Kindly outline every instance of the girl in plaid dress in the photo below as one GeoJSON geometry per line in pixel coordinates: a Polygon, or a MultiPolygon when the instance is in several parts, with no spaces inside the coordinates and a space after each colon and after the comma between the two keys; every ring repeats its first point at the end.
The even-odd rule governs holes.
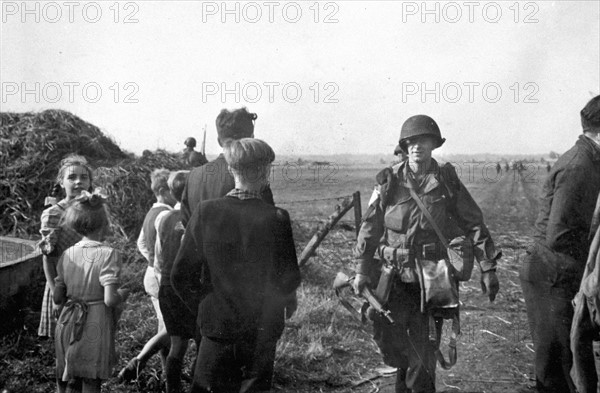
{"type": "Polygon", "coordinates": [[[54,280],[56,276],[56,264],[62,252],[80,240],[82,236],[72,229],[61,225],[61,220],[69,202],[76,197],[80,195],[82,191],[91,191],[92,172],[85,157],[73,154],[65,157],[61,162],[56,181],[65,192],[65,198],[56,204],[44,210],[41,216],[41,231],[42,239],[38,245],[43,255],[43,267],[46,279],[46,285],[43,298],[40,322],[37,335],[44,337],[53,337],[56,324],[55,307],[52,300],[54,289],[54,280]]]}

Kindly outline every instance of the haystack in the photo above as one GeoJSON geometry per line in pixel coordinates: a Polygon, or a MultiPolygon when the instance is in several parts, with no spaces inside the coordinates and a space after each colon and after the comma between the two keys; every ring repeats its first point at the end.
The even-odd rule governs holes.
{"type": "Polygon", "coordinates": [[[117,236],[130,237],[139,229],[145,213],[151,205],[153,197],[150,188],[150,172],[156,168],[178,169],[183,166],[177,155],[161,151],[149,152],[140,158],[121,150],[115,142],[101,132],[99,128],[66,111],[58,110],[48,110],[38,113],[0,113],[0,233],[30,239],[38,234],[41,213],[44,208],[44,200],[54,186],[61,159],[68,154],[75,153],[85,156],[95,169],[93,186],[103,186],[108,192],[117,236]]]}

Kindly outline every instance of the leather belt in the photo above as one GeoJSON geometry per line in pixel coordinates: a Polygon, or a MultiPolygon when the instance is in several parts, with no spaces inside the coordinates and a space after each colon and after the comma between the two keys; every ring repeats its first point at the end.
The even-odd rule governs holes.
{"type": "Polygon", "coordinates": [[[416,270],[415,258],[433,260],[438,260],[446,257],[446,251],[443,245],[438,242],[419,244],[409,248],[397,248],[384,245],[379,245],[376,254],[382,262],[395,266],[397,270],[397,276],[401,282],[408,283],[414,283],[419,282],[416,270]]]}

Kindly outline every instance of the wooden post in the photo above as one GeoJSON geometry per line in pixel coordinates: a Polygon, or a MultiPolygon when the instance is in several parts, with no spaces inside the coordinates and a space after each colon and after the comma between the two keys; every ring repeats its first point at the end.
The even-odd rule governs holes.
{"type": "Polygon", "coordinates": [[[302,252],[298,264],[303,267],[322,241],[333,227],[341,218],[347,212],[354,206],[353,199],[345,198],[341,205],[336,206],[336,210],[328,219],[324,226],[319,226],[319,228],[302,252]]]}
{"type": "Polygon", "coordinates": [[[357,239],[360,229],[360,227],[362,219],[362,212],[360,195],[360,191],[356,191],[353,195],[353,201],[354,209],[355,221],[356,233],[357,239]]]}

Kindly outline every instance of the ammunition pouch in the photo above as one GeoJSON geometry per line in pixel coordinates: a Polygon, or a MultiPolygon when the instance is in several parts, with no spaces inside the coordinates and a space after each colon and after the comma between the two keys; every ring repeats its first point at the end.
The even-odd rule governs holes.
{"type": "Polygon", "coordinates": [[[421,284],[421,312],[429,311],[435,315],[437,310],[452,309],[458,308],[459,304],[458,295],[458,281],[454,275],[453,269],[448,259],[431,260],[429,259],[416,258],[416,262],[419,267],[416,274],[420,274],[419,280],[421,284]]]}
{"type": "Polygon", "coordinates": [[[380,245],[377,250],[377,257],[383,262],[383,266],[394,267],[395,273],[395,277],[400,279],[401,282],[410,283],[415,283],[419,282],[415,266],[413,253],[410,249],[404,248],[397,248],[384,245],[380,245]]]}

